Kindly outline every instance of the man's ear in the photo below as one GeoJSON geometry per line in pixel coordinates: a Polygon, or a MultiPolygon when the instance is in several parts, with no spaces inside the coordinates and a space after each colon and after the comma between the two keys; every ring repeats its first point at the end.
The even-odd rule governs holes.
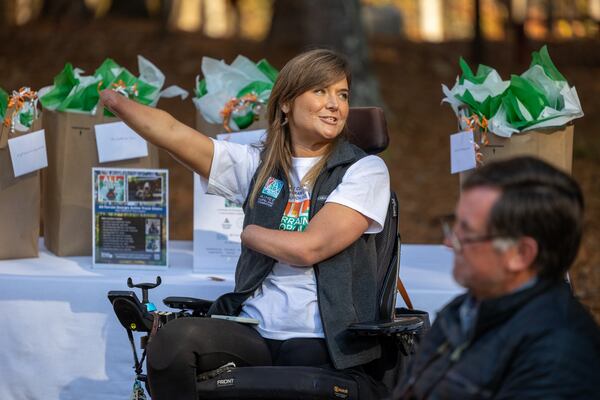
{"type": "Polygon", "coordinates": [[[509,253],[508,267],[510,271],[515,272],[525,271],[532,267],[539,251],[537,241],[531,237],[526,236],[519,239],[508,253],[509,253]]]}

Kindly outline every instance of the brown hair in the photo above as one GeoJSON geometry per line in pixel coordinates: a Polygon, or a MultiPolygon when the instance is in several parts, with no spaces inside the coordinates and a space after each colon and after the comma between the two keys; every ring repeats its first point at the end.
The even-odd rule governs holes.
{"type": "MultiPolygon", "coordinates": [[[[281,70],[273,87],[269,100],[267,111],[269,125],[263,149],[257,178],[250,196],[250,205],[253,206],[261,187],[268,178],[279,172],[284,173],[289,183],[289,171],[291,167],[292,147],[289,125],[285,121],[287,117],[280,107],[285,104],[289,104],[290,108],[297,97],[309,90],[330,85],[346,77],[349,86],[351,82],[351,75],[349,65],[346,59],[336,52],[325,49],[316,49],[300,54],[289,61],[281,70]]],[[[325,155],[308,172],[302,180],[302,184],[312,186],[325,164],[334,146],[330,145],[325,155]]]]}

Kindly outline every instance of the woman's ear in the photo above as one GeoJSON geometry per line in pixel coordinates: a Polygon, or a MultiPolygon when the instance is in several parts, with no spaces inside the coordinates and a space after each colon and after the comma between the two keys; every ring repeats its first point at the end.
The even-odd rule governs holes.
{"type": "Polygon", "coordinates": [[[281,110],[284,114],[288,114],[290,110],[290,108],[289,103],[285,103],[281,106],[281,110]]]}

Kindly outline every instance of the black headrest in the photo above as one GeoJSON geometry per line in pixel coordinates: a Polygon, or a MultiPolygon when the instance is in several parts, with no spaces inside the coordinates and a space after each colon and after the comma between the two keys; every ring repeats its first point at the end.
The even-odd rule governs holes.
{"type": "Polygon", "coordinates": [[[378,107],[352,107],[350,109],[346,124],[346,131],[348,140],[370,154],[376,154],[381,152],[386,149],[389,143],[389,139],[386,119],[382,109],[378,107]]]}

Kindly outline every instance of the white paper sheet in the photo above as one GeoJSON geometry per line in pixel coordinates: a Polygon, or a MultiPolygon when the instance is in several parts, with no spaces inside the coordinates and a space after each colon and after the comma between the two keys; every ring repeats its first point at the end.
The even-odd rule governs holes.
{"type": "MultiPolygon", "coordinates": [[[[243,227],[244,214],[242,208],[229,202],[220,196],[205,194],[206,184],[198,174],[194,174],[194,228],[193,235],[194,257],[193,261],[194,271],[209,271],[234,270],[241,251],[241,241],[240,237],[243,227]]],[[[243,144],[253,144],[262,141],[266,130],[245,131],[228,134],[217,134],[217,139],[243,144]]]]}
{"type": "Polygon", "coordinates": [[[475,168],[476,164],[473,131],[463,131],[450,136],[451,166],[451,172],[452,174],[475,168]]]}
{"type": "Polygon", "coordinates": [[[12,162],[13,170],[16,177],[44,168],[48,166],[45,138],[45,130],[40,130],[8,140],[8,144],[12,162]]]}
{"type": "Polygon", "coordinates": [[[95,128],[97,147],[99,160],[100,163],[143,157],[148,157],[148,149],[147,142],[124,123],[119,121],[117,122],[96,125],[95,128]]]}

